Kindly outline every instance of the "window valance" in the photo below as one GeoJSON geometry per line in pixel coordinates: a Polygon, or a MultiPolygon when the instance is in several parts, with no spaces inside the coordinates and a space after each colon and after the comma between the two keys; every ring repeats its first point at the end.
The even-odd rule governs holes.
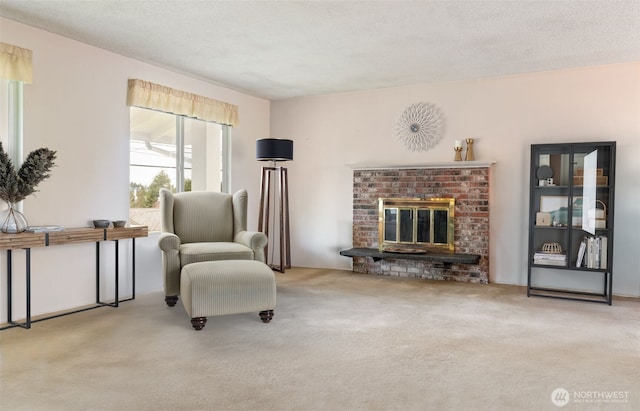
{"type": "Polygon", "coordinates": [[[128,86],[127,105],[152,109],[179,115],[184,115],[190,117],[232,126],[238,125],[238,109],[235,105],[190,93],[138,79],[129,79],[128,86]]]}
{"type": "Polygon", "coordinates": [[[32,51],[27,49],[1,42],[0,43],[0,77],[11,80],[20,81],[27,83],[31,83],[33,78],[32,55],[32,51]]]}

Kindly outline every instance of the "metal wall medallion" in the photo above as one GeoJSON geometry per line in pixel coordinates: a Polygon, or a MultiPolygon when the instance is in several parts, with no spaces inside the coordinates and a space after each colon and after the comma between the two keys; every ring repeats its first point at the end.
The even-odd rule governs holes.
{"type": "Polygon", "coordinates": [[[406,148],[412,151],[426,151],[433,147],[441,139],[444,120],[443,120],[440,110],[435,105],[424,102],[419,102],[411,105],[404,110],[397,119],[395,129],[397,138],[405,144],[406,148]]]}

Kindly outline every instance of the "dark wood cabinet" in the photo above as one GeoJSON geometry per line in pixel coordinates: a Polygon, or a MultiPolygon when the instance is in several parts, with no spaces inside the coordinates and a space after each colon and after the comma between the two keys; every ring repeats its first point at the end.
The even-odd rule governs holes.
{"type": "Polygon", "coordinates": [[[600,302],[611,305],[613,277],[613,245],[616,142],[587,142],[560,144],[536,144],[531,146],[529,216],[528,273],[527,295],[600,302]],[[580,277],[586,272],[602,273],[602,290],[584,291],[580,285],[580,277]],[[553,278],[546,277],[544,282],[539,281],[543,270],[558,269],[557,286],[553,285],[553,278]],[[578,284],[574,289],[563,284],[578,284]],[[573,275],[573,278],[560,278],[573,275]]]}

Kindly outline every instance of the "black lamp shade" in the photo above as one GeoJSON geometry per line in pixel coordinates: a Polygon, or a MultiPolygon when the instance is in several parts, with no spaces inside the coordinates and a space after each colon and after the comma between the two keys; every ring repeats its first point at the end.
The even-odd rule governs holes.
{"type": "Polygon", "coordinates": [[[293,160],[293,140],[281,139],[265,138],[256,140],[256,158],[260,161],[289,161],[293,160]]]}

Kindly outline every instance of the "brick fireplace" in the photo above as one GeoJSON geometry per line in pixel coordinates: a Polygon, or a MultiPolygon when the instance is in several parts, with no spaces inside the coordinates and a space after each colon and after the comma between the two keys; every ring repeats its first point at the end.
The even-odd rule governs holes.
{"type": "Polygon", "coordinates": [[[413,277],[479,283],[489,283],[489,204],[491,163],[463,162],[429,166],[421,166],[355,167],[353,173],[353,247],[378,248],[378,198],[417,198],[450,197],[455,199],[455,214],[454,239],[455,253],[465,253],[481,255],[478,264],[459,264],[443,265],[436,262],[404,259],[400,253],[397,258],[374,259],[367,257],[353,257],[353,268],[354,272],[405,277],[413,277]]]}

